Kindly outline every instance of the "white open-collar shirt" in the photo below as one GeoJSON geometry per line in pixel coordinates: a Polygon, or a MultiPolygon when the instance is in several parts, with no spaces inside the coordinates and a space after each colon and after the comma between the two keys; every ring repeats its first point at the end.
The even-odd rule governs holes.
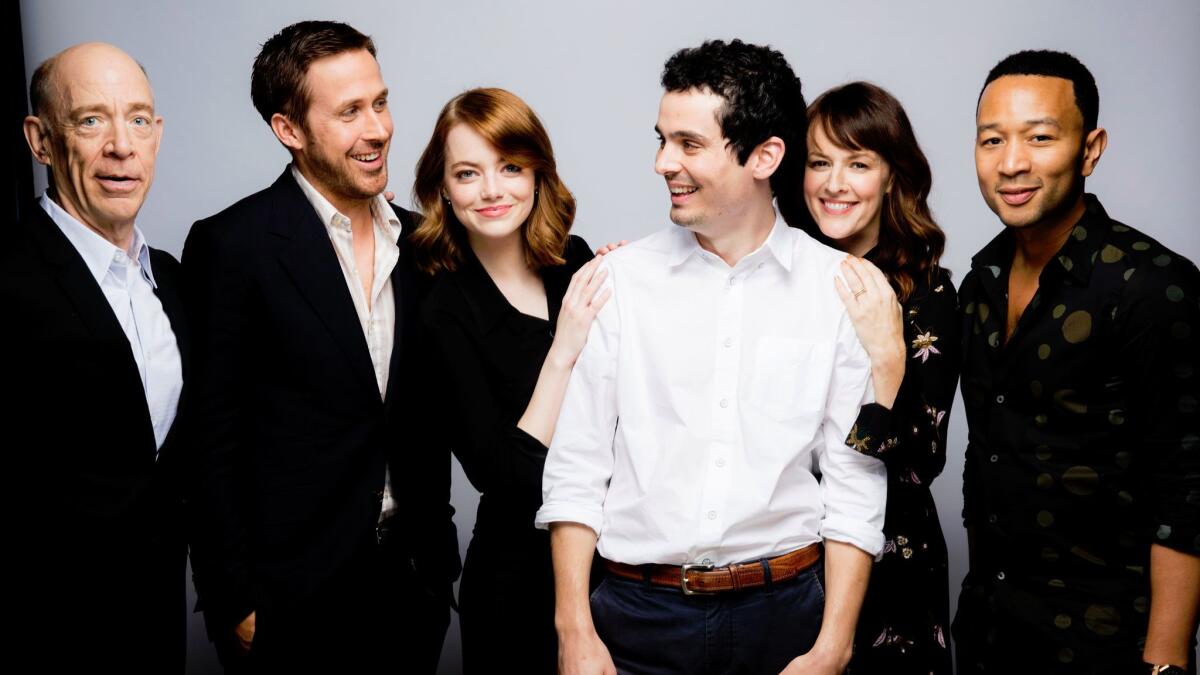
{"type": "Polygon", "coordinates": [[[721,565],[779,555],[824,539],[849,543],[874,556],[882,549],[887,474],[881,461],[855,451],[844,442],[862,404],[871,400],[869,359],[833,286],[843,255],[777,219],[764,245],[732,266],[700,246],[694,234],[682,227],[666,229],[605,256],[614,293],[595,321],[570,379],[543,475],[543,504],[535,519],[540,528],[555,522],[579,522],[597,532],[599,554],[622,563],[703,563],[721,565]]]}

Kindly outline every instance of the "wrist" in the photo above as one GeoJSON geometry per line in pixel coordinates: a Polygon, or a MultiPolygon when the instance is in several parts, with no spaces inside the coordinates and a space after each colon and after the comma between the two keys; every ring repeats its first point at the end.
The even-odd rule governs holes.
{"type": "Polygon", "coordinates": [[[544,368],[548,368],[553,373],[569,373],[573,367],[578,355],[578,352],[569,354],[559,344],[556,339],[547,354],[544,364],[544,368]]]}
{"type": "Polygon", "coordinates": [[[824,662],[833,665],[840,673],[849,665],[853,651],[853,638],[842,640],[818,638],[809,654],[824,662]]]}

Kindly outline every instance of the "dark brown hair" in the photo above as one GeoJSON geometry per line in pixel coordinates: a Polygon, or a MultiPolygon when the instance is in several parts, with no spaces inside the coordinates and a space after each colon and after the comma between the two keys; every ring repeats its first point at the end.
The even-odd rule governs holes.
{"type": "MultiPolygon", "coordinates": [[[[883,200],[879,237],[872,260],[889,279],[901,301],[908,300],[919,278],[933,284],[944,247],[946,237],[933,218],[927,202],[932,182],[929,164],[919,146],[906,113],[900,103],[884,89],[866,82],[853,82],[830,90],[818,97],[808,108],[809,134],[819,124],[832,143],[846,150],[876,152],[891,169],[892,187],[883,200]]],[[[807,218],[797,225],[826,242],[811,219],[807,218]]]]}
{"type": "Polygon", "coordinates": [[[463,259],[463,249],[467,244],[465,229],[442,199],[446,154],[446,139],[451,129],[460,123],[468,125],[490,143],[506,161],[535,172],[535,202],[522,230],[526,263],[533,269],[565,263],[564,252],[575,213],[575,199],[557,175],[555,159],[548,134],[532,109],[516,95],[500,88],[476,88],[458,95],[446,104],[439,115],[431,137],[417,164],[412,198],[425,217],[410,237],[419,267],[429,273],[455,269],[463,259]]]}
{"type": "Polygon", "coordinates": [[[313,61],[350,51],[365,50],[375,57],[376,51],[373,40],[347,24],[329,21],[302,21],[285,27],[264,43],[253,64],[251,80],[251,98],[256,109],[268,125],[274,113],[279,113],[306,130],[305,118],[310,104],[309,93],[305,84],[306,73],[313,61]]]}

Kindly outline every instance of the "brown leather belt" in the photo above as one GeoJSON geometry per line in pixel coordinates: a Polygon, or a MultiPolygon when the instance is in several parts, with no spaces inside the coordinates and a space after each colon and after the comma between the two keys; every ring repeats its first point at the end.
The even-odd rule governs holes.
{"type": "Polygon", "coordinates": [[[721,567],[702,564],[686,564],[682,566],[659,564],[630,565],[604,559],[606,570],[615,576],[634,581],[646,581],[655,585],[680,589],[685,595],[708,594],[766,586],[768,568],[772,583],[784,581],[795,577],[820,560],[821,548],[816,543],[773,558],[721,567]]]}

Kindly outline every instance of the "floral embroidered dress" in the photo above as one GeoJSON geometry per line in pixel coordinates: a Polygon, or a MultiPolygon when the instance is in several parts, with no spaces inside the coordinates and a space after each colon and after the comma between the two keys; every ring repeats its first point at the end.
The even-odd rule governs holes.
{"type": "Polygon", "coordinates": [[[846,444],[884,461],[889,472],[883,556],[874,566],[856,634],[850,673],[950,674],[948,576],[946,547],[930,486],[944,467],[948,416],[958,382],[961,321],[958,314],[956,293],[948,272],[938,269],[932,286],[925,280],[917,280],[916,288],[902,307],[907,351],[906,372],[892,410],[873,404],[863,407],[846,444]]]}

